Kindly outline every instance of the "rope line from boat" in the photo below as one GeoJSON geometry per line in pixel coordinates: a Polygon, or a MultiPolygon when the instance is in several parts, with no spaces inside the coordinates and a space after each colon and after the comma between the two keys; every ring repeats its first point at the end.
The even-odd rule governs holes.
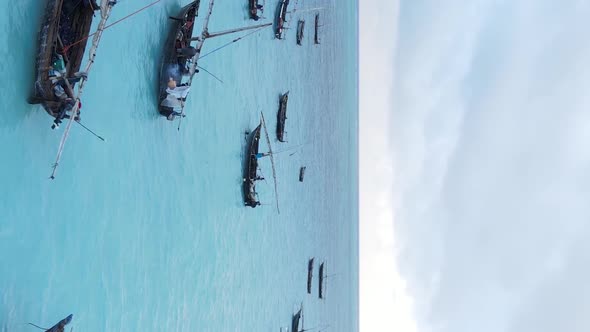
{"type": "MultiPolygon", "coordinates": [[[[102,29],[103,31],[129,18],[137,14],[162,1],[163,0],[157,0],[153,2],[120,19],[106,26],[102,29]]],[[[100,32],[97,28],[97,31],[71,44],[64,47],[64,53],[67,53],[68,49],[88,39],[98,33],[100,32]]],[[[115,5],[117,3],[116,1],[112,2],[112,0],[107,4],[111,7],[115,5]]],[[[101,34],[103,32],[101,31],[100,31],[101,34]]]]}
{"type": "Polygon", "coordinates": [[[50,330],[48,328],[44,328],[37,325],[29,322],[28,324],[33,326],[44,331],[50,330]]]}
{"type": "Polygon", "coordinates": [[[76,121],[77,123],[93,135],[104,142],[107,141],[104,138],[97,134],[93,131],[80,122],[81,121],[76,121]]]}
{"type": "Polygon", "coordinates": [[[201,66],[197,66],[197,67],[210,75],[217,80],[223,84],[225,83],[219,78],[209,71],[201,66]]]}

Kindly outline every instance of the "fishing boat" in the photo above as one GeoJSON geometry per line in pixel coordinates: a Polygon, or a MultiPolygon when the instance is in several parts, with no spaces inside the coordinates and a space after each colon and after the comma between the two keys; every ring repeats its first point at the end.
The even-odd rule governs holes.
{"type": "Polygon", "coordinates": [[[313,271],[313,266],[314,258],[312,257],[308,262],[308,267],[307,286],[307,290],[308,294],[311,294],[312,279],[313,271]]]}
{"type": "Polygon", "coordinates": [[[296,39],[297,45],[303,45],[301,44],[303,37],[304,33],[305,21],[303,20],[298,20],[297,32],[296,39]]]}
{"type": "Polygon", "coordinates": [[[306,166],[304,166],[300,168],[299,175],[299,181],[302,182],[303,182],[306,168],[306,166]]]}
{"type": "Polygon", "coordinates": [[[315,21],[314,38],[314,44],[320,44],[319,39],[318,33],[319,23],[319,14],[316,14],[315,17],[315,21]]]}
{"type": "Polygon", "coordinates": [[[54,117],[51,129],[57,129],[62,120],[69,119],[62,134],[55,161],[52,167],[52,172],[49,178],[54,180],[73,122],[77,122],[84,127],[80,122],[81,97],[83,93],[88,74],[93,66],[101,39],[113,7],[117,4],[117,0],[100,0],[100,5],[94,0],[49,0],[44,13],[42,25],[39,34],[39,47],[36,64],[36,75],[33,95],[29,97],[29,102],[35,104],[42,104],[47,113],[54,117]],[[94,12],[100,10],[99,22],[95,33],[89,34],[94,12]],[[88,40],[92,36],[90,50],[83,70],[80,69],[88,40]],[[75,83],[78,87],[74,93],[75,83]]]}
{"type": "Polygon", "coordinates": [[[38,38],[38,51],[36,59],[36,74],[33,92],[28,101],[32,104],[41,104],[47,113],[56,119],[61,120],[60,114],[65,114],[65,109],[73,105],[71,101],[76,98],[72,86],[81,79],[83,74],[79,73],[82,62],[84,56],[93,19],[94,12],[100,10],[100,6],[93,0],[89,1],[69,0],[49,0],[46,5],[38,38]]]}
{"type": "Polygon", "coordinates": [[[286,112],[289,92],[288,90],[286,93],[282,94],[281,95],[279,99],[279,109],[277,115],[277,126],[276,130],[277,138],[280,142],[284,142],[285,122],[287,118],[286,116],[286,112]]]}
{"type": "MultiPolygon", "coordinates": [[[[172,121],[177,117],[183,119],[185,103],[195,74],[199,72],[197,63],[200,57],[201,50],[206,39],[252,29],[260,29],[273,24],[268,23],[211,33],[208,30],[208,23],[213,10],[214,0],[210,0],[208,10],[204,20],[203,29],[199,36],[194,36],[194,29],[195,19],[198,15],[200,2],[197,0],[182,8],[178,17],[170,17],[175,23],[168,38],[160,70],[159,85],[159,99],[158,110],[161,115],[172,121]],[[196,40],[196,46],[190,45],[196,40]]],[[[238,38],[229,43],[236,42],[242,38],[238,38]]]]}
{"type": "Polygon", "coordinates": [[[320,299],[323,299],[323,287],[325,276],[324,271],[324,267],[325,263],[323,261],[320,265],[319,270],[319,282],[318,295],[320,299]]]}
{"type": "Polygon", "coordinates": [[[260,157],[259,150],[259,144],[261,132],[262,122],[249,134],[249,138],[246,153],[246,160],[244,169],[243,186],[244,202],[245,206],[249,206],[253,208],[261,204],[257,199],[257,197],[255,182],[262,179],[257,173],[258,169],[258,158],[260,157]]]}
{"type": "MultiPolygon", "coordinates": [[[[70,323],[73,317],[72,313],[65,318],[60,321],[49,329],[41,328],[42,329],[46,332],[63,332],[64,330],[66,325],[70,323]]],[[[40,328],[40,327],[34,324],[30,323],[29,324],[34,326],[40,328]]]]}
{"type": "Polygon", "coordinates": [[[178,88],[182,91],[186,91],[186,85],[183,85],[182,79],[190,74],[189,69],[190,62],[197,51],[195,48],[190,45],[194,30],[195,20],[198,15],[200,0],[196,0],[182,8],[177,16],[169,18],[173,21],[169,36],[165,46],[165,50],[161,66],[159,85],[159,113],[171,121],[180,114],[177,110],[181,108],[181,101],[165,91],[169,88],[178,88]]]}
{"type": "Polygon", "coordinates": [[[276,16],[275,29],[275,37],[278,39],[283,39],[282,37],[285,27],[286,20],[287,10],[289,4],[289,0],[280,0],[278,4],[276,16]]]}
{"type": "Polygon", "coordinates": [[[303,304],[301,304],[300,308],[292,317],[292,324],[291,331],[295,332],[299,332],[300,331],[299,328],[300,321],[302,320],[303,315],[302,311],[303,307],[303,304]]]}
{"type": "Polygon", "coordinates": [[[259,9],[262,13],[263,11],[263,6],[260,4],[259,4],[258,0],[249,0],[249,9],[250,19],[256,20],[260,19],[258,13],[259,9]]]}

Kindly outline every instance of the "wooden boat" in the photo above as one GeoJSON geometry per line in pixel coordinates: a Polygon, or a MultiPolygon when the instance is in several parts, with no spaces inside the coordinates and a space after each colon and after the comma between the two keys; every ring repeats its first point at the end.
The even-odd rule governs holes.
{"type": "Polygon", "coordinates": [[[280,0],[278,4],[275,25],[275,37],[278,39],[283,39],[282,36],[285,28],[284,26],[286,22],[287,8],[289,4],[289,0],[280,0]]]}
{"type": "Polygon", "coordinates": [[[318,295],[321,300],[323,297],[323,286],[325,277],[324,270],[324,263],[323,261],[320,265],[319,270],[319,282],[318,295]]]}
{"type": "Polygon", "coordinates": [[[303,39],[305,22],[304,20],[298,20],[297,33],[296,37],[297,45],[301,45],[302,39],[303,39]]]}
{"type": "Polygon", "coordinates": [[[71,88],[77,78],[75,74],[79,72],[87,44],[93,18],[94,12],[100,9],[99,5],[93,0],[48,0],[45,10],[38,38],[38,51],[36,61],[36,74],[34,88],[32,95],[28,101],[32,104],[41,104],[47,113],[51,116],[57,118],[67,105],[66,99],[75,99],[74,92],[71,88]],[[63,79],[71,79],[72,84],[66,84],[63,79]]]}
{"type": "Polygon", "coordinates": [[[262,13],[263,9],[263,6],[258,3],[258,0],[249,0],[249,9],[250,19],[253,19],[257,21],[260,17],[259,18],[258,13],[259,9],[262,13]]]}
{"type": "Polygon", "coordinates": [[[313,266],[314,258],[312,257],[308,262],[308,267],[307,286],[307,290],[308,294],[311,294],[312,279],[313,271],[313,266]]]}
{"type": "Polygon", "coordinates": [[[285,142],[284,140],[285,122],[287,118],[286,116],[286,112],[288,100],[289,91],[287,91],[287,92],[281,95],[279,99],[279,109],[277,115],[277,129],[276,127],[277,139],[281,142],[285,142]]]}
{"type": "Polygon", "coordinates": [[[73,316],[71,313],[70,315],[63,319],[55,325],[49,329],[48,329],[44,332],[63,332],[64,330],[66,325],[70,323],[73,317],[73,316]]]}
{"type": "Polygon", "coordinates": [[[255,182],[261,179],[257,174],[258,167],[259,145],[262,122],[250,134],[246,154],[246,158],[244,170],[243,184],[244,204],[253,208],[261,204],[257,199],[257,195],[255,186],[255,182]]]}
{"type": "Polygon", "coordinates": [[[299,310],[294,314],[292,318],[292,322],[291,331],[295,332],[299,332],[299,325],[300,321],[302,318],[302,311],[303,307],[301,303],[301,306],[299,310]]]}
{"type": "Polygon", "coordinates": [[[303,182],[306,168],[306,166],[304,166],[300,168],[299,177],[299,181],[302,182],[303,182]]]}
{"type": "Polygon", "coordinates": [[[193,35],[195,19],[198,15],[200,0],[196,0],[181,9],[177,17],[169,17],[173,21],[172,27],[165,46],[165,51],[162,60],[159,81],[159,113],[163,116],[172,121],[178,115],[181,104],[177,99],[168,97],[166,90],[171,83],[170,77],[176,86],[181,86],[183,77],[189,75],[189,62],[196,53],[196,49],[190,45],[191,39],[193,35]]]}
{"type": "Polygon", "coordinates": [[[315,17],[315,21],[314,38],[314,44],[320,44],[318,35],[319,21],[319,14],[316,14],[315,17]]]}

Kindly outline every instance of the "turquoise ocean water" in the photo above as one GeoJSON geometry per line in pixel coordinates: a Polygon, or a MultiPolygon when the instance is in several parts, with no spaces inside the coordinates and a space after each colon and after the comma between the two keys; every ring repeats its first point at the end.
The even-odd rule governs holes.
{"type": "MultiPolygon", "coordinates": [[[[6,83],[0,92],[3,105],[0,118],[1,165],[0,176],[0,331],[35,331],[26,321],[48,327],[72,312],[74,331],[276,331],[289,324],[294,310],[303,301],[306,328],[331,326],[328,331],[358,331],[358,240],[357,1],[301,0],[292,14],[286,40],[276,41],[272,29],[261,31],[198,62],[221,79],[223,84],[201,71],[193,85],[181,131],[156,113],[156,95],[159,61],[168,26],[167,18],[191,1],[166,0],[106,31],[83,96],[82,122],[108,140],[104,143],[74,125],[55,182],[48,178],[62,132],[51,131],[51,119],[38,105],[27,105],[26,98],[32,85],[37,33],[45,0],[0,1],[0,67],[6,83]],[[275,208],[272,180],[257,186],[263,206],[255,209],[243,207],[241,189],[245,130],[256,127],[263,110],[275,149],[280,213],[275,208]],[[277,143],[274,133],[279,93],[291,90],[286,125],[288,143],[277,143]],[[317,267],[321,260],[327,261],[328,278],[325,301],[317,300],[317,267]],[[303,10],[321,6],[320,46],[313,46],[313,12],[303,10]],[[316,256],[312,295],[306,294],[307,258],[316,256]],[[295,44],[296,19],[305,18],[307,23],[303,47],[295,44]],[[298,183],[299,166],[307,166],[305,182],[298,183]]],[[[208,30],[215,31],[255,24],[247,18],[247,1],[217,0],[208,30]]],[[[111,23],[151,1],[123,0],[113,10],[111,23]]],[[[204,54],[238,36],[234,35],[206,41],[204,54]]],[[[278,0],[266,0],[266,15],[271,18],[278,0]]],[[[271,180],[270,162],[262,161],[262,173],[271,180]]],[[[209,2],[202,0],[202,14],[209,2]]]]}

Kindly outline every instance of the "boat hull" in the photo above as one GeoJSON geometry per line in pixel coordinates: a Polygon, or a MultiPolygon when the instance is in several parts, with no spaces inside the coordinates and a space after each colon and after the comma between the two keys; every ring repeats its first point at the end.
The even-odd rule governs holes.
{"type": "Polygon", "coordinates": [[[305,21],[304,20],[300,20],[298,21],[297,34],[296,39],[297,45],[302,45],[302,41],[304,34],[305,21]]]}
{"type": "Polygon", "coordinates": [[[319,23],[319,14],[316,14],[315,19],[314,39],[314,44],[320,44],[318,33],[319,23]]]}
{"type": "Polygon", "coordinates": [[[250,19],[257,19],[258,17],[258,0],[249,0],[249,13],[250,19]]]}
{"type": "Polygon", "coordinates": [[[258,159],[257,155],[259,150],[259,144],[262,124],[259,124],[249,135],[245,159],[243,183],[243,188],[244,202],[245,206],[256,207],[258,204],[255,188],[255,183],[257,180],[258,159]]]}
{"type": "Polygon", "coordinates": [[[70,315],[63,319],[55,325],[46,331],[47,332],[63,332],[64,330],[65,325],[69,324],[71,321],[73,317],[73,316],[71,313],[70,315]]]}
{"type": "Polygon", "coordinates": [[[279,99],[279,107],[277,115],[277,126],[276,131],[277,139],[281,142],[285,142],[284,137],[286,117],[287,103],[288,103],[289,91],[281,95],[279,99]]]}
{"type": "Polygon", "coordinates": [[[171,25],[162,58],[159,78],[158,107],[160,115],[164,116],[171,120],[174,118],[175,105],[170,105],[165,102],[168,95],[166,91],[170,77],[175,81],[177,86],[182,85],[182,78],[189,74],[187,66],[188,60],[193,57],[186,55],[182,55],[178,50],[190,47],[190,40],[193,36],[195,19],[198,15],[200,0],[197,0],[183,7],[175,18],[170,18],[171,25]]]}
{"type": "Polygon", "coordinates": [[[307,287],[307,293],[310,294],[311,294],[312,281],[313,272],[313,268],[314,258],[311,258],[308,262],[308,268],[307,287]]]}
{"type": "Polygon", "coordinates": [[[286,20],[287,8],[289,4],[289,0],[282,0],[278,3],[275,24],[275,37],[278,39],[283,39],[283,35],[285,27],[284,26],[286,22],[286,20]]]}
{"type": "Polygon", "coordinates": [[[306,168],[305,166],[300,168],[299,177],[299,182],[303,182],[306,168]]]}
{"type": "MultiPolygon", "coordinates": [[[[60,75],[72,78],[80,69],[87,44],[87,38],[91,28],[94,11],[99,9],[94,1],[64,0],[48,0],[44,11],[41,25],[38,36],[38,47],[36,59],[35,80],[33,92],[28,101],[32,104],[41,104],[50,116],[55,118],[64,104],[63,98],[58,98],[54,92],[56,81],[55,76],[60,75]],[[56,70],[57,53],[63,57],[63,66],[60,70],[56,70]]],[[[64,88],[67,98],[74,98],[73,91],[64,88]]]]}

